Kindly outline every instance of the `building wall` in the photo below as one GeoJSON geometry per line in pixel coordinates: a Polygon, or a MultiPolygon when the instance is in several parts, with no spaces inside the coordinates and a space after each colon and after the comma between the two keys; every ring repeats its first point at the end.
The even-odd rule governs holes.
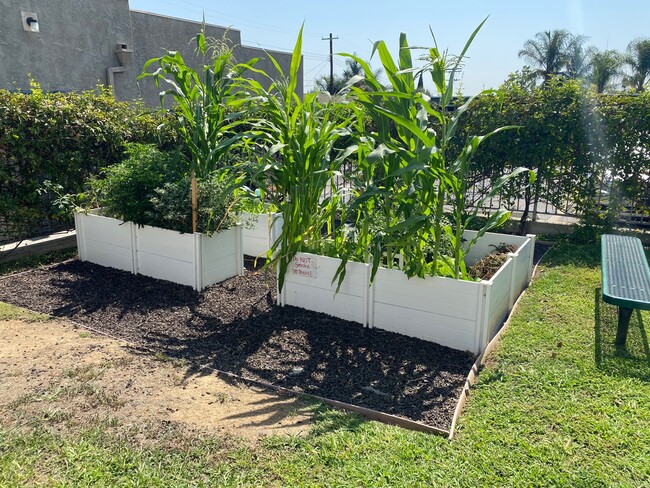
{"type": "MultiPolygon", "coordinates": [[[[134,63],[140,71],[149,59],[161,56],[168,50],[178,51],[188,65],[197,70],[202,66],[201,59],[195,53],[196,44],[192,41],[202,27],[200,23],[137,11],[132,11],[131,16],[133,28],[135,49],[134,56],[134,63]]],[[[145,78],[138,81],[139,93],[145,103],[151,106],[158,106],[160,102],[158,94],[160,90],[156,87],[152,78],[145,78]]],[[[240,32],[233,29],[229,30],[216,26],[206,25],[206,35],[221,40],[225,35],[230,43],[237,44],[241,42],[240,32]]],[[[152,66],[149,71],[154,71],[156,67],[152,66]]]]}
{"type": "MultiPolygon", "coordinates": [[[[108,68],[122,66],[115,52],[118,44],[125,44],[134,51],[123,72],[115,72],[113,76],[115,98],[119,100],[132,100],[140,97],[148,106],[159,107],[159,91],[151,78],[136,80],[145,62],[151,58],[159,57],[167,50],[176,50],[182,54],[187,64],[198,70],[202,61],[195,55],[193,39],[201,28],[201,23],[144,12],[129,10],[128,0],[0,0],[0,71],[0,88],[29,90],[29,74],[48,91],[77,91],[95,88],[97,84],[108,84],[108,68]],[[24,31],[21,10],[38,14],[39,33],[24,31]]],[[[253,58],[261,58],[256,66],[276,77],[276,70],[263,49],[241,45],[240,31],[207,24],[206,35],[219,39],[225,36],[234,47],[236,61],[243,62],[253,58]]],[[[287,74],[290,65],[291,53],[271,52],[287,74]]],[[[264,77],[252,74],[258,81],[268,84],[264,77]]],[[[301,68],[299,86],[302,92],[302,72],[301,68]]]]}
{"type": "MultiPolygon", "coordinates": [[[[246,46],[239,46],[235,51],[236,60],[240,62],[258,58],[254,68],[263,70],[268,74],[274,77],[278,77],[278,72],[269,57],[270,55],[280,64],[284,76],[288,76],[291,63],[291,53],[289,53],[246,46]]],[[[301,98],[304,94],[304,83],[303,64],[299,67],[297,90],[301,98]]],[[[268,78],[262,77],[254,74],[251,78],[258,80],[263,86],[268,87],[268,78]]]]}
{"type": "MultiPolygon", "coordinates": [[[[167,49],[180,52],[187,64],[198,71],[204,62],[196,55],[194,38],[201,28],[201,23],[139,11],[131,11],[135,47],[134,60],[135,65],[141,68],[149,59],[163,55],[167,49]]],[[[277,70],[269,58],[269,53],[277,60],[286,74],[291,62],[291,53],[272,51],[267,52],[263,49],[241,45],[241,34],[239,30],[211,25],[206,25],[206,36],[216,39],[225,39],[233,49],[236,62],[246,62],[254,58],[260,58],[254,67],[264,70],[273,77],[277,76],[277,70]]],[[[159,91],[151,78],[144,78],[138,82],[140,95],[146,104],[153,106],[159,104],[159,91]]],[[[250,71],[250,76],[266,86],[269,84],[268,79],[250,71]]],[[[299,85],[302,96],[303,81],[301,68],[299,85]]]]}
{"type": "MultiPolygon", "coordinates": [[[[117,43],[133,44],[130,13],[127,0],[0,0],[0,88],[25,90],[29,88],[29,73],[47,91],[75,91],[93,89],[98,83],[107,84],[107,67],[120,65],[115,53],[117,43]],[[39,32],[28,32],[23,29],[21,11],[35,12],[38,17],[39,32]]],[[[133,83],[124,83],[125,78],[135,78],[135,69],[116,77],[116,89],[122,97],[130,99],[138,95],[133,83]]]]}

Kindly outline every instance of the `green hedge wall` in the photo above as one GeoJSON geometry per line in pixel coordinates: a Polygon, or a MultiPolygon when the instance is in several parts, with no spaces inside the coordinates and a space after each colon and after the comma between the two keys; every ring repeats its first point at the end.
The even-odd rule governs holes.
{"type": "Polygon", "coordinates": [[[110,92],[103,90],[74,93],[44,93],[35,84],[30,95],[0,90],[0,240],[8,240],[36,235],[42,227],[67,218],[57,214],[51,205],[52,195],[41,191],[45,179],[61,186],[64,193],[82,192],[84,181],[103,167],[121,161],[124,156],[124,145],[128,142],[156,143],[165,149],[176,144],[174,120],[162,112],[150,112],[139,106],[115,101],[110,92]]]}
{"type": "Polygon", "coordinates": [[[458,143],[469,135],[483,133],[492,128],[507,125],[516,125],[520,128],[498,134],[485,142],[475,160],[476,180],[485,179],[494,180],[514,167],[522,166],[537,169],[537,180],[533,188],[526,188],[523,182],[510,186],[505,196],[511,200],[517,198],[532,201],[535,197],[562,206],[568,198],[571,209],[580,215],[587,212],[597,203],[601,186],[611,179],[618,181],[626,199],[638,202],[647,188],[644,175],[650,174],[650,93],[598,94],[578,82],[556,79],[544,87],[529,91],[513,86],[503,88],[502,97],[489,95],[475,99],[462,122],[458,137],[458,143]]]}

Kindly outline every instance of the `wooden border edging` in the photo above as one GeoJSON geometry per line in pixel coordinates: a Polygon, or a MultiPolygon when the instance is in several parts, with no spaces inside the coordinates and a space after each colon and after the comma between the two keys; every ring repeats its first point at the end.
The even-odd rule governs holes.
{"type": "MultiPolygon", "coordinates": [[[[519,296],[509,314],[505,322],[473,364],[468,375],[457,403],[454,413],[449,431],[448,439],[453,439],[456,431],[457,422],[466,404],[470,390],[475,384],[480,370],[485,363],[484,359],[491,353],[509,326],[515,311],[517,310],[521,300],[528,290],[530,283],[528,285],[519,296]]],[[[539,262],[535,266],[532,273],[533,278],[536,276],[539,262]]]]}
{"type": "Polygon", "coordinates": [[[260,380],[255,380],[207,366],[203,367],[219,375],[228,377],[240,381],[273,390],[279,393],[294,396],[308,396],[338,409],[349,411],[360,414],[369,419],[379,421],[391,425],[396,425],[411,430],[446,436],[450,436],[450,431],[438,428],[372,409],[311,394],[297,391],[260,380]]]}

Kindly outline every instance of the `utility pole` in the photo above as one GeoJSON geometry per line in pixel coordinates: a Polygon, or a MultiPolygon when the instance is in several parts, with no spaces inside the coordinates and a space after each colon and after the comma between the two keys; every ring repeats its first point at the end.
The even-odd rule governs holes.
{"type": "Polygon", "coordinates": [[[330,54],[329,53],[330,67],[330,72],[329,93],[333,95],[334,89],[334,79],[333,56],[333,40],[338,39],[338,36],[334,38],[330,32],[329,37],[323,38],[321,40],[329,40],[330,54]]]}

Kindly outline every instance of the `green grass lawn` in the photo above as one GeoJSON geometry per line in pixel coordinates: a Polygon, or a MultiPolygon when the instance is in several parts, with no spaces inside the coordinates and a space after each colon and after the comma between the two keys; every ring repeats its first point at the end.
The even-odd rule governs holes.
{"type": "MultiPolygon", "coordinates": [[[[319,407],[318,420],[312,434],[299,438],[270,438],[260,447],[252,448],[215,438],[179,436],[178,441],[170,443],[163,433],[151,434],[154,442],[132,443],[127,433],[111,434],[100,421],[90,430],[65,435],[58,433],[55,421],[35,419],[19,428],[6,427],[0,431],[0,486],[18,486],[27,482],[66,486],[182,486],[188,485],[233,486],[550,486],[650,486],[650,353],[645,325],[650,323],[650,314],[634,314],[626,351],[617,351],[613,345],[616,329],[615,309],[601,303],[596,292],[600,284],[599,247],[560,244],[545,258],[538,277],[526,293],[501,344],[480,375],[453,441],[370,422],[359,417],[319,407]]],[[[16,313],[3,306],[0,315],[16,313]]]]}

